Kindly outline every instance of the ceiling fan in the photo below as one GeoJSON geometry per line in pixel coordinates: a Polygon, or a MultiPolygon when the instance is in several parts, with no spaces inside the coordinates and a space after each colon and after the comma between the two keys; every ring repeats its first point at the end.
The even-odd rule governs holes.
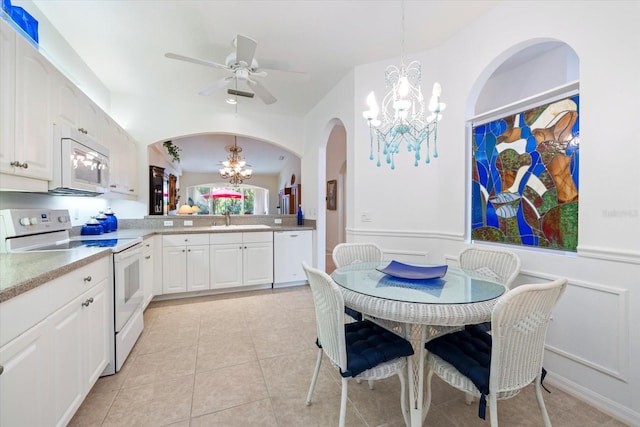
{"type": "MultiPolygon", "coordinates": [[[[242,96],[253,97],[252,93],[243,92],[238,90],[238,82],[245,82],[265,104],[274,104],[277,100],[262,83],[255,79],[255,77],[267,77],[267,72],[260,68],[254,56],[257,46],[257,42],[247,36],[237,35],[233,42],[236,49],[227,56],[223,64],[201,59],[193,58],[173,53],[166,53],[165,57],[184,61],[228,71],[231,75],[217,81],[199,92],[200,95],[208,96],[230,83],[235,83],[234,89],[229,89],[229,93],[242,96]]],[[[294,73],[303,74],[298,72],[292,72],[294,73]]]]}

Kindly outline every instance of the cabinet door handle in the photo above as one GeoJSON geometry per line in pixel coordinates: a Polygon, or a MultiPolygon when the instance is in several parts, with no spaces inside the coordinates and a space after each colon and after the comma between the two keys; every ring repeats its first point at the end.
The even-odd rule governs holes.
{"type": "Polygon", "coordinates": [[[182,252],[185,252],[185,249],[183,249],[182,252]]]}
{"type": "Polygon", "coordinates": [[[28,164],[26,163],[22,163],[18,161],[13,161],[9,163],[11,164],[9,165],[16,167],[23,168],[27,169],[28,168],[28,164]]]}
{"type": "Polygon", "coordinates": [[[290,237],[294,238],[299,236],[296,234],[292,234],[294,235],[290,235],[290,237]]]}
{"type": "Polygon", "coordinates": [[[116,185],[112,185],[114,184],[110,185],[111,188],[116,188],[116,185]]]}
{"type": "Polygon", "coordinates": [[[87,133],[88,135],[88,131],[83,128],[79,128],[78,131],[86,135],[87,133]]]}
{"type": "Polygon", "coordinates": [[[244,249],[247,249],[247,246],[244,246],[244,249]]]}
{"type": "Polygon", "coordinates": [[[0,376],[2,374],[4,369],[3,365],[0,365],[0,376]]]}
{"type": "Polygon", "coordinates": [[[91,282],[92,280],[92,276],[88,276],[83,279],[86,282],[91,282]]]}
{"type": "Polygon", "coordinates": [[[144,257],[146,258],[144,259],[149,259],[152,257],[149,255],[144,257]]]}
{"type": "Polygon", "coordinates": [[[129,189],[130,192],[134,192],[136,190],[134,189],[129,189]]]}
{"type": "Polygon", "coordinates": [[[189,252],[191,252],[191,249],[186,250],[189,252]]]}

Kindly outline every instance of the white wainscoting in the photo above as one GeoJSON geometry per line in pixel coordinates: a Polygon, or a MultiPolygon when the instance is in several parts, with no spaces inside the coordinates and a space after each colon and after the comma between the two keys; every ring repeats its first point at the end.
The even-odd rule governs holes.
{"type": "MultiPolygon", "coordinates": [[[[629,381],[629,353],[628,332],[630,326],[628,312],[628,291],[624,289],[577,280],[569,278],[568,287],[555,309],[546,337],[546,349],[559,355],[625,382],[629,381]]],[[[526,282],[536,283],[556,279],[540,272],[521,271],[520,278],[526,282]]]]}

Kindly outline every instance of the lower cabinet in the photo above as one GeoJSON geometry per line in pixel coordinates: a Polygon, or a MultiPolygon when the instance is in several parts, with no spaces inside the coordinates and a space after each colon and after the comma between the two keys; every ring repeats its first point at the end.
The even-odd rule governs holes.
{"type": "Polygon", "coordinates": [[[2,309],[10,313],[19,324],[35,308],[44,314],[38,322],[21,331],[13,331],[2,322],[0,329],[4,344],[0,349],[0,426],[66,426],[109,362],[109,342],[113,333],[112,302],[110,298],[111,280],[109,275],[110,263],[108,258],[104,258],[3,303],[2,309]]]}
{"type": "Polygon", "coordinates": [[[71,419],[86,395],[108,363],[108,338],[105,332],[109,320],[108,315],[109,306],[106,291],[106,280],[101,283],[57,311],[50,318],[52,330],[52,361],[54,369],[52,370],[54,394],[54,412],[56,425],[66,425],[71,419]]]}
{"type": "Polygon", "coordinates": [[[156,281],[155,268],[156,259],[155,244],[155,236],[147,237],[143,242],[143,257],[142,261],[143,277],[143,310],[146,308],[153,298],[155,294],[154,285],[156,281]]]}
{"type": "Polygon", "coordinates": [[[0,376],[0,426],[42,426],[53,425],[53,402],[54,390],[51,379],[52,370],[51,351],[51,339],[50,324],[44,320],[4,346],[0,348],[0,364],[3,370],[0,376]]]}
{"type": "Polygon", "coordinates": [[[209,258],[209,234],[177,234],[163,236],[163,294],[197,291],[209,289],[209,258]]]}
{"type": "Polygon", "coordinates": [[[239,232],[237,233],[216,233],[210,235],[210,267],[211,289],[217,289],[242,286],[269,284],[273,283],[273,232],[239,232]]]}

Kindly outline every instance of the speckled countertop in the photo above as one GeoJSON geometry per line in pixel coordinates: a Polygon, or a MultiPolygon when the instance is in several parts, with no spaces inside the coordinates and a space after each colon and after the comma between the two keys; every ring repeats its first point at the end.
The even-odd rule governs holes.
{"type": "MultiPolygon", "coordinates": [[[[103,257],[112,255],[110,249],[90,247],[65,250],[38,252],[12,253],[0,253],[0,303],[4,302],[34,288],[103,257]]],[[[314,230],[313,226],[271,226],[267,228],[250,229],[244,230],[232,227],[228,229],[217,227],[213,229],[209,226],[167,227],[160,229],[144,229],[140,228],[120,229],[116,232],[108,234],[108,238],[145,238],[158,234],[206,233],[251,232],[271,231],[276,232],[281,231],[314,230]]]]}
{"type": "Polygon", "coordinates": [[[43,252],[16,253],[0,254],[0,303],[8,300],[74,270],[97,260],[111,255],[111,250],[103,248],[80,248],[67,250],[43,252]]]}

